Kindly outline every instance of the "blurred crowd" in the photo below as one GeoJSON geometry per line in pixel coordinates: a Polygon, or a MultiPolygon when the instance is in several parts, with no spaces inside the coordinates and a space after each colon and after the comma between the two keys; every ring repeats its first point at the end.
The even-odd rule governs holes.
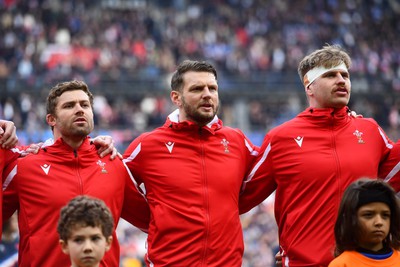
{"type": "MultiPolygon", "coordinates": [[[[400,109],[400,98],[396,99],[400,89],[400,3],[396,0],[219,0],[210,1],[190,0],[70,0],[0,0],[0,118],[12,120],[16,123],[21,144],[39,142],[51,137],[51,132],[44,119],[46,114],[44,103],[49,88],[58,82],[75,78],[85,80],[95,94],[94,108],[96,125],[94,134],[109,134],[114,138],[121,153],[131,141],[142,132],[159,127],[173,109],[167,92],[153,93],[134,92],[138,80],[167,79],[179,61],[187,58],[211,61],[217,68],[220,81],[227,81],[242,78],[246,83],[241,84],[242,95],[221,91],[222,106],[219,115],[226,125],[241,128],[256,145],[260,145],[265,133],[272,128],[292,118],[307,105],[296,70],[298,63],[305,54],[327,43],[342,45],[351,55],[353,62],[352,69],[353,95],[349,106],[359,114],[375,118],[393,140],[399,139],[400,109]],[[281,89],[285,80],[283,73],[287,73],[298,82],[298,86],[282,94],[281,89]],[[255,80],[276,78],[277,84],[274,88],[254,88],[255,80]],[[115,85],[109,94],[95,92],[106,83],[115,85]],[[132,86],[120,87],[120,80],[127,80],[132,86]]],[[[277,248],[277,230],[273,215],[273,198],[242,216],[245,244],[244,267],[273,266],[273,257],[277,248]]],[[[145,235],[122,221],[119,227],[123,267],[139,267],[145,250],[145,235]]],[[[5,248],[1,243],[0,252],[5,248]]],[[[220,83],[229,87],[229,83],[220,83]]]]}
{"type": "Polygon", "coordinates": [[[182,0],[165,1],[161,0],[73,0],[69,1],[51,0],[2,0],[0,4],[0,25],[2,40],[0,47],[0,77],[7,79],[12,88],[13,79],[26,79],[32,84],[56,81],[78,75],[91,82],[101,79],[117,80],[127,76],[145,76],[153,78],[157,75],[173,71],[176,63],[186,58],[212,60],[220,72],[248,77],[260,72],[296,70],[298,62],[307,53],[327,43],[341,44],[351,54],[353,61],[352,73],[382,78],[390,82],[393,90],[400,90],[399,20],[400,6],[398,0],[301,0],[295,1],[267,0],[218,0],[214,1],[182,0]]]}

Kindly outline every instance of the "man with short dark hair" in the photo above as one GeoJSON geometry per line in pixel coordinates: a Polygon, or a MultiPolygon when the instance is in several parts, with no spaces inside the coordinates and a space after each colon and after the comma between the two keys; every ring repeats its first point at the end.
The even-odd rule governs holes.
{"type": "Polygon", "coordinates": [[[148,266],[219,266],[241,267],[243,251],[243,235],[238,210],[238,199],[243,180],[250,164],[257,154],[257,150],[240,130],[223,126],[222,121],[216,116],[219,106],[217,73],[214,67],[207,62],[183,61],[172,76],[170,99],[179,108],[168,116],[163,126],[151,132],[142,134],[132,142],[125,152],[124,160],[138,183],[144,190],[152,214],[148,233],[146,262],[148,266]]]}
{"type": "MultiPolygon", "coordinates": [[[[147,230],[149,216],[148,206],[145,200],[137,190],[126,167],[119,158],[112,160],[108,157],[101,157],[88,135],[93,131],[93,97],[87,85],[81,81],[71,81],[58,84],[50,90],[47,100],[47,112],[46,121],[53,131],[54,140],[49,140],[44,143],[37,155],[31,155],[18,159],[15,163],[8,167],[3,180],[4,201],[3,206],[3,218],[9,218],[17,209],[19,217],[20,243],[19,248],[19,266],[23,267],[62,266],[70,266],[70,260],[68,256],[63,254],[58,244],[59,239],[56,231],[59,211],[69,200],[78,195],[88,195],[102,199],[112,211],[116,227],[122,211],[124,219],[143,230],[147,230]]],[[[114,243],[111,250],[107,252],[100,266],[114,267],[119,265],[119,245],[114,231],[114,243]]]]}

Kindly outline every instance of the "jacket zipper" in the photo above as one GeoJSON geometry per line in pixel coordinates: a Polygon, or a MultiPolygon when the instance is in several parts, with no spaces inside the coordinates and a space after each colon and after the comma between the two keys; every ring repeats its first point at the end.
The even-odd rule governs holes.
{"type": "Polygon", "coordinates": [[[83,194],[83,183],[82,179],[80,175],[79,168],[79,162],[78,153],[76,149],[74,149],[75,165],[75,170],[78,183],[79,188],[78,189],[81,195],[83,194]]]}
{"type": "Polygon", "coordinates": [[[341,195],[340,191],[341,175],[340,163],[335,144],[336,144],[334,126],[335,126],[335,122],[334,113],[332,113],[332,122],[331,127],[332,143],[333,153],[336,164],[337,174],[336,173],[337,188],[339,203],[340,201],[341,195]]]}
{"type": "Polygon", "coordinates": [[[204,240],[203,251],[201,262],[201,266],[206,266],[208,241],[209,233],[210,229],[209,204],[208,192],[207,181],[205,157],[205,148],[203,136],[203,132],[202,128],[199,128],[199,136],[201,153],[200,158],[201,156],[201,167],[202,173],[201,177],[203,178],[203,192],[204,200],[205,220],[206,218],[205,227],[206,227],[204,240]]]}

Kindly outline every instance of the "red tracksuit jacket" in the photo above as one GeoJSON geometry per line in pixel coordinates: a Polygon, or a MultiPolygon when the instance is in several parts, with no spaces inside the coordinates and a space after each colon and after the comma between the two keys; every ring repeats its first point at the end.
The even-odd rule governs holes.
{"type": "MultiPolygon", "coordinates": [[[[108,157],[100,158],[94,145],[90,144],[88,137],[78,149],[74,150],[60,139],[51,145],[43,147],[37,155],[30,155],[19,159],[7,169],[3,181],[4,196],[3,213],[3,219],[11,216],[17,209],[19,213],[18,219],[20,233],[19,256],[19,267],[48,267],[52,266],[63,267],[70,267],[70,258],[62,252],[59,243],[59,236],[57,232],[57,224],[61,207],[67,204],[69,200],[78,195],[88,195],[102,199],[110,209],[113,215],[116,227],[125,201],[125,207],[131,211],[130,222],[141,228],[146,228],[149,217],[149,209],[146,215],[146,202],[136,189],[123,162],[118,159],[111,161],[108,157]]],[[[114,267],[119,266],[119,248],[118,241],[114,232],[112,248],[105,255],[100,266],[114,267]]]]}
{"type": "MultiPolygon", "coordinates": [[[[22,151],[17,148],[13,148],[8,150],[6,149],[0,149],[0,174],[2,177],[3,171],[10,163],[11,163],[19,157],[22,151]]],[[[2,211],[2,196],[3,190],[1,190],[0,195],[0,211],[2,211]]],[[[1,217],[0,220],[0,237],[2,233],[2,223],[3,221],[1,217]]]]}
{"type": "Polygon", "coordinates": [[[367,177],[376,178],[378,174],[378,168],[388,155],[392,147],[392,143],[374,120],[362,118],[354,118],[349,116],[347,107],[339,110],[308,108],[293,119],[271,130],[266,136],[257,159],[251,172],[247,179],[244,191],[240,199],[240,211],[245,212],[261,202],[275,190],[275,215],[279,230],[279,241],[284,256],[283,261],[283,266],[327,266],[333,258],[334,240],[334,226],[342,193],[349,184],[360,177],[367,177]]]}
{"type": "Polygon", "coordinates": [[[218,266],[241,267],[243,248],[243,239],[238,207],[238,198],[241,186],[247,170],[257,152],[254,147],[241,131],[223,126],[221,121],[216,118],[210,125],[201,128],[192,122],[186,121],[178,123],[176,112],[170,115],[163,127],[157,129],[152,132],[143,134],[133,141],[127,149],[124,155],[125,161],[139,185],[143,183],[151,212],[151,219],[148,235],[148,247],[146,259],[148,266],[183,266],[187,267],[212,266],[218,266]]]}
{"type": "Polygon", "coordinates": [[[396,192],[400,192],[400,140],[398,140],[391,151],[389,157],[385,160],[384,164],[381,165],[379,169],[379,177],[383,179],[387,182],[394,188],[396,192]]]}

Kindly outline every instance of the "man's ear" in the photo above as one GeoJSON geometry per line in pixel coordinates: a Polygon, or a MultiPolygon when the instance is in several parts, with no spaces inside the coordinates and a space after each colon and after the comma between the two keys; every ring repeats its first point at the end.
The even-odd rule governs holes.
{"type": "Polygon", "coordinates": [[[56,119],[54,115],[50,114],[47,114],[46,117],[46,121],[48,125],[54,127],[56,123],[56,119]]]}
{"type": "Polygon", "coordinates": [[[181,107],[182,106],[181,101],[181,96],[180,92],[173,90],[172,90],[170,94],[171,101],[178,107],[181,107]]]}
{"type": "Polygon", "coordinates": [[[64,254],[70,255],[69,254],[69,250],[67,242],[64,242],[66,241],[60,239],[59,242],[59,243],[64,254]]]}
{"type": "Polygon", "coordinates": [[[312,86],[310,85],[306,87],[305,88],[305,92],[307,96],[309,96],[313,95],[313,92],[310,87],[312,86]]]}

